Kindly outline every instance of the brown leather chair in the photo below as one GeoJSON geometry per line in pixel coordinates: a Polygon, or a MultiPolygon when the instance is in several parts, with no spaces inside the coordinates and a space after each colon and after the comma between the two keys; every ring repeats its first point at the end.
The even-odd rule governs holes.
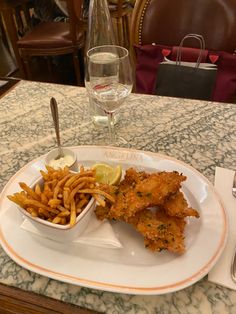
{"type": "MultiPolygon", "coordinates": [[[[177,46],[183,37],[188,33],[197,33],[203,35],[206,43],[206,48],[213,50],[222,50],[233,53],[236,48],[236,0],[226,0],[222,1],[216,0],[180,0],[176,1],[158,0],[136,0],[134,11],[132,16],[131,31],[131,43],[143,45],[153,43],[173,46],[177,46]]],[[[188,41],[188,44],[195,48],[196,42],[192,42],[188,41]]]]}
{"type": "MultiPolygon", "coordinates": [[[[200,34],[204,37],[207,50],[221,50],[232,53],[236,52],[236,38],[235,34],[236,30],[236,0],[226,0],[222,1],[216,0],[180,0],[176,1],[166,0],[136,0],[131,23],[131,48],[134,44],[143,45],[154,43],[159,45],[178,46],[183,37],[187,34],[192,33],[200,34]]],[[[194,47],[199,48],[197,40],[188,39],[187,44],[190,47],[194,47]]],[[[130,49],[132,56],[133,66],[135,69],[136,63],[136,58],[134,49],[130,49]]],[[[134,91],[136,90],[134,83],[134,91]]]]}
{"type": "Polygon", "coordinates": [[[111,18],[114,22],[115,29],[118,43],[119,45],[124,47],[129,48],[130,44],[130,30],[131,16],[133,11],[133,7],[130,3],[123,0],[118,0],[113,2],[117,4],[113,4],[111,0],[109,3],[109,6],[111,18]]]}
{"type": "Polygon", "coordinates": [[[29,62],[31,56],[55,56],[68,54],[72,54],[74,67],[78,86],[81,82],[81,74],[78,56],[78,51],[83,48],[85,37],[85,28],[81,18],[82,16],[83,0],[66,0],[69,17],[68,22],[43,22],[34,27],[34,28],[21,38],[19,39],[17,43],[22,62],[22,66],[25,70],[25,79],[32,79],[31,70],[29,62]]]}

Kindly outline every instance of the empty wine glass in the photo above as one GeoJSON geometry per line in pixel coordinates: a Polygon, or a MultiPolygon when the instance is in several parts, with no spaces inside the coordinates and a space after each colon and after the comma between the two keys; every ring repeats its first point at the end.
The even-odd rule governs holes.
{"type": "Polygon", "coordinates": [[[109,144],[115,145],[119,142],[114,129],[114,113],[123,103],[131,91],[133,82],[132,77],[132,73],[128,50],[123,47],[112,45],[106,45],[104,46],[94,47],[87,52],[87,68],[85,81],[88,92],[91,97],[94,98],[96,104],[108,115],[109,139],[109,144]]]}

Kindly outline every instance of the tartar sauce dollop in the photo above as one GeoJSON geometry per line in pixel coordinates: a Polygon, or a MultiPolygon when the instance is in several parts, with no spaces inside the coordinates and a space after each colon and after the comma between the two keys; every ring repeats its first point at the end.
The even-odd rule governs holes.
{"type": "Polygon", "coordinates": [[[68,155],[65,155],[65,156],[58,159],[53,159],[49,162],[49,166],[50,166],[55,169],[63,168],[67,166],[69,167],[73,164],[74,160],[72,156],[68,155]]]}

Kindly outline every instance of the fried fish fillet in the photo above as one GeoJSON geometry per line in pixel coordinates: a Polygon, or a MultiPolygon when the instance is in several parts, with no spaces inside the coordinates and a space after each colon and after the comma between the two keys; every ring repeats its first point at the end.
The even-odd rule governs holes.
{"type": "Polygon", "coordinates": [[[104,206],[98,206],[100,205],[96,206],[95,210],[95,214],[97,218],[97,219],[102,221],[106,219],[112,219],[109,214],[110,212],[110,208],[112,208],[108,205],[107,204],[104,208],[104,206]]]}
{"type": "Polygon", "coordinates": [[[98,219],[112,219],[124,221],[132,225],[137,231],[143,235],[145,246],[152,251],[157,251],[166,250],[179,254],[184,253],[185,249],[184,239],[185,217],[190,216],[199,217],[198,211],[188,206],[183,194],[180,190],[181,183],[187,178],[177,172],[163,172],[155,173],[137,172],[135,169],[131,168],[126,171],[124,179],[120,183],[118,187],[107,185],[103,185],[102,189],[113,196],[115,203],[111,203],[107,202],[105,207],[99,206],[95,209],[95,213],[98,219]]]}
{"type": "Polygon", "coordinates": [[[128,170],[127,168],[125,175],[124,180],[121,181],[119,185],[119,190],[123,192],[125,192],[131,188],[135,188],[136,184],[146,179],[150,176],[150,174],[143,171],[138,172],[133,168],[129,168],[128,170]]]}
{"type": "Polygon", "coordinates": [[[170,216],[181,217],[193,216],[194,217],[199,218],[199,213],[194,209],[190,207],[188,207],[188,204],[182,192],[180,191],[179,191],[172,195],[166,200],[162,206],[162,207],[166,213],[170,216]]]}
{"type": "MultiPolygon", "coordinates": [[[[111,206],[110,213],[111,218],[127,221],[130,217],[134,216],[137,212],[141,211],[146,208],[154,206],[162,205],[165,201],[168,198],[179,190],[182,182],[186,179],[186,177],[176,172],[161,172],[157,173],[153,173],[148,175],[136,174],[135,180],[130,179],[130,176],[126,176],[124,180],[121,183],[120,187],[116,196],[115,203],[111,206]]],[[[133,169],[132,174],[134,178],[135,174],[133,169]]]]}
{"type": "Polygon", "coordinates": [[[184,218],[174,217],[168,216],[163,210],[159,209],[149,210],[151,209],[145,209],[134,216],[127,221],[132,224],[138,232],[142,234],[144,238],[144,242],[146,247],[153,251],[167,250],[171,252],[178,253],[182,253],[185,251],[184,238],[184,228],[186,223],[184,218]]]}

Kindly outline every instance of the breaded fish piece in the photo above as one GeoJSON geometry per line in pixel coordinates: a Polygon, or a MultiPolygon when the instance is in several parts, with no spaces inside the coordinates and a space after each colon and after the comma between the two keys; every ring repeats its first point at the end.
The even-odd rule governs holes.
{"type": "Polygon", "coordinates": [[[182,192],[180,191],[179,191],[172,195],[166,200],[162,206],[163,210],[167,213],[166,214],[170,216],[181,217],[193,216],[194,217],[199,218],[199,214],[198,211],[190,207],[188,207],[188,204],[182,192]]]}
{"type": "Polygon", "coordinates": [[[154,206],[162,205],[165,201],[168,198],[179,190],[182,182],[187,178],[181,174],[177,172],[160,172],[158,173],[154,173],[149,175],[142,180],[138,179],[135,183],[130,185],[130,182],[135,182],[129,180],[127,184],[126,178],[122,181],[120,189],[116,196],[115,202],[112,206],[110,212],[111,217],[115,219],[127,221],[130,217],[134,216],[137,212],[141,211],[146,208],[154,206]]]}
{"type": "Polygon", "coordinates": [[[135,188],[136,184],[142,181],[150,176],[151,175],[143,171],[139,172],[137,172],[134,168],[130,168],[126,170],[126,171],[124,179],[121,181],[119,187],[120,191],[124,192],[131,188],[135,188]]]}
{"type": "Polygon", "coordinates": [[[184,228],[186,223],[184,218],[172,217],[168,216],[163,210],[158,209],[154,210],[146,209],[133,216],[129,221],[135,228],[138,232],[142,234],[144,238],[144,242],[146,247],[153,251],[160,251],[164,249],[176,253],[182,253],[185,251],[184,236],[184,228]]]}
{"type": "Polygon", "coordinates": [[[167,250],[171,252],[180,254],[184,253],[185,249],[184,237],[185,217],[190,216],[199,217],[199,213],[194,209],[188,206],[183,194],[180,190],[182,182],[187,178],[177,172],[163,172],[153,173],[139,172],[132,168],[127,170],[124,178],[117,187],[106,185],[102,185],[102,190],[110,194],[115,200],[114,204],[106,200],[106,206],[97,206],[95,213],[98,219],[113,219],[127,222],[133,226],[144,238],[144,245],[152,251],[167,250]]]}
{"type": "Polygon", "coordinates": [[[166,250],[172,253],[182,254],[186,252],[185,251],[184,241],[178,241],[168,242],[168,240],[164,239],[151,240],[146,238],[144,238],[144,243],[145,247],[149,249],[153,252],[161,252],[162,250],[166,250]]]}
{"type": "Polygon", "coordinates": [[[104,221],[102,220],[107,219],[111,218],[109,216],[110,206],[108,206],[106,205],[105,207],[101,206],[97,205],[99,206],[96,206],[95,210],[95,214],[98,220],[104,221]]]}
{"type": "MultiPolygon", "coordinates": [[[[108,219],[112,219],[109,215],[112,203],[107,199],[106,198],[106,202],[105,206],[96,205],[95,212],[96,217],[100,220],[108,219]]],[[[118,187],[116,186],[111,185],[107,184],[100,184],[99,189],[107,193],[113,197],[115,199],[118,192],[118,187]]]]}

